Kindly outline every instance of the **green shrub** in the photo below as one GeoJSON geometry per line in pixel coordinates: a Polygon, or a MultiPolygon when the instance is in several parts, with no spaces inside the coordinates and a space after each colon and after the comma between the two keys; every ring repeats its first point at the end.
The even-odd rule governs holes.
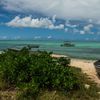
{"type": "Polygon", "coordinates": [[[80,88],[82,84],[81,83],[76,72],[70,67],[66,67],[64,66],[68,66],[70,62],[70,59],[62,58],[58,59],[60,60],[54,60],[51,56],[50,57],[51,53],[43,52],[39,51],[31,53],[30,52],[29,48],[23,48],[23,49],[18,52],[17,52],[10,50],[5,51],[4,53],[0,55],[0,69],[1,77],[5,82],[8,86],[8,87],[11,86],[18,87],[23,91],[23,95],[24,97],[27,93],[28,94],[30,98],[30,95],[37,95],[40,90],[47,89],[51,90],[51,89],[55,90],[66,91],[75,90],[80,88]]]}
{"type": "Polygon", "coordinates": [[[62,57],[58,59],[59,64],[64,66],[68,66],[70,63],[70,58],[66,57],[62,57]]]}

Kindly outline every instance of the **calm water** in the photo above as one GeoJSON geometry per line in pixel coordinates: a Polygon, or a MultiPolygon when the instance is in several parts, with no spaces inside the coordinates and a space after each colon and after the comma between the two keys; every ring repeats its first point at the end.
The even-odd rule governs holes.
{"type": "Polygon", "coordinates": [[[53,51],[54,53],[59,54],[70,55],[68,56],[78,58],[93,59],[100,59],[100,42],[73,42],[75,45],[75,47],[62,47],[59,45],[63,44],[63,41],[54,41],[40,40],[42,41],[30,40],[31,41],[27,40],[18,40],[14,41],[10,40],[3,41],[4,40],[0,41],[0,50],[4,50],[3,49],[15,47],[20,48],[28,44],[39,44],[40,46],[39,50],[53,51]]]}

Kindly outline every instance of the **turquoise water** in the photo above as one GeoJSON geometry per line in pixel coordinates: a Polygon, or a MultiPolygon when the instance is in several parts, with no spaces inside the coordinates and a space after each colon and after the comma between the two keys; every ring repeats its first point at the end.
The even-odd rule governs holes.
{"type": "Polygon", "coordinates": [[[75,47],[62,47],[59,45],[63,44],[63,41],[56,41],[52,40],[54,41],[43,40],[39,41],[41,40],[35,41],[37,40],[7,40],[5,41],[1,40],[0,43],[0,50],[2,50],[7,48],[11,48],[15,47],[20,48],[28,44],[39,44],[40,46],[39,50],[43,50],[44,52],[44,50],[48,51],[52,51],[57,54],[62,54],[67,55],[71,57],[79,58],[92,59],[100,59],[100,42],[73,42],[75,45],[75,47]]]}

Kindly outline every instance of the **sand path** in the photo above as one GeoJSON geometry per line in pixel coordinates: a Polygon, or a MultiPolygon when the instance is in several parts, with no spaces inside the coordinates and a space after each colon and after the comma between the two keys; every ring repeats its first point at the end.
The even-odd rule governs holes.
{"type": "Polygon", "coordinates": [[[89,78],[96,82],[96,83],[100,85],[100,80],[97,76],[97,73],[95,67],[93,63],[95,62],[93,61],[87,60],[73,59],[71,61],[71,66],[77,67],[82,69],[83,73],[86,73],[87,74],[89,78]]]}
{"type": "MultiPolygon", "coordinates": [[[[100,80],[97,76],[96,70],[94,64],[92,64],[96,61],[90,60],[76,59],[71,59],[71,66],[78,67],[76,68],[81,68],[84,74],[85,73],[86,73],[90,79],[94,81],[99,85],[100,85],[100,80]]],[[[59,55],[53,54],[52,57],[67,57],[63,55],[59,55]]]]}

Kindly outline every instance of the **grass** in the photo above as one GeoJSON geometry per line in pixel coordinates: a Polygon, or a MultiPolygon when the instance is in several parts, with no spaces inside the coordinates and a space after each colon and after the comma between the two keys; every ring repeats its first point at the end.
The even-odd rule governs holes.
{"type": "Polygon", "coordinates": [[[86,75],[87,74],[83,74],[80,69],[76,68],[74,68],[72,69],[76,71],[80,71],[80,72],[79,76],[82,81],[83,79],[84,85],[84,87],[81,87],[81,89],[73,91],[67,92],[68,93],[64,93],[57,91],[50,91],[46,90],[46,91],[40,93],[37,100],[100,100],[100,92],[99,94],[100,90],[100,87],[97,86],[97,84],[90,80],[86,75]],[[84,88],[86,83],[87,84],[91,87],[87,88],[84,88]]]}
{"type": "MultiPolygon", "coordinates": [[[[73,90],[69,92],[62,92],[55,90],[48,90],[40,91],[36,100],[94,100],[99,100],[100,98],[100,93],[99,95],[100,89],[100,87],[97,87],[97,84],[93,82],[89,79],[85,76],[87,75],[81,73],[79,76],[84,83],[84,85],[87,84],[90,86],[88,89],[83,87],[82,86],[80,90],[77,90],[73,91],[73,90]]],[[[20,98],[18,100],[34,100],[36,99],[34,99],[31,97],[30,97],[26,99],[23,95],[22,97],[21,91],[11,90],[3,90],[5,91],[0,91],[0,100],[17,100],[16,98],[19,97],[20,94],[20,98]]],[[[81,69],[74,68],[73,69],[73,70],[78,71],[82,72],[79,70],[81,69]]],[[[27,95],[28,97],[28,94],[27,95]]]]}

